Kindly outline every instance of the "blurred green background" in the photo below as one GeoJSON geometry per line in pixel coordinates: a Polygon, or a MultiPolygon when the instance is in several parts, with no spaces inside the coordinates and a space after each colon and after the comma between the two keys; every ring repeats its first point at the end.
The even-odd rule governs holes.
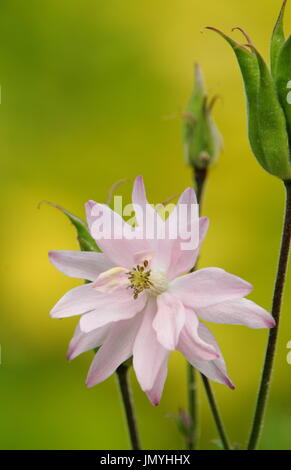
{"type": "MultiPolygon", "coordinates": [[[[49,310],[64,292],[79,283],[56,271],[48,262],[47,253],[49,249],[78,249],[74,231],[62,214],[47,205],[37,209],[37,204],[44,199],[54,201],[83,217],[83,203],[90,198],[104,201],[112,184],[123,177],[131,180],[121,191],[129,199],[132,179],[138,174],[144,174],[150,202],[159,202],[191,185],[191,172],[183,160],[181,138],[181,115],[192,88],[194,61],[199,61],[204,71],[210,94],[218,94],[221,98],[215,106],[215,116],[226,143],[218,164],[211,171],[203,213],[211,218],[211,226],[203,248],[200,266],[218,266],[247,279],[255,285],[251,298],[269,310],[279,244],[284,194],[281,182],[263,172],[251,154],[246,135],[246,114],[241,79],[233,54],[228,46],[211,32],[200,32],[205,25],[214,25],[228,32],[234,25],[245,27],[261,51],[266,55],[271,31],[282,1],[248,0],[204,0],[149,0],[145,2],[88,0],[38,1],[5,0],[0,3],[0,77],[2,96],[0,111],[2,248],[1,263],[1,296],[0,339],[2,354],[0,373],[0,448],[8,449],[127,449],[128,445],[115,377],[90,390],[84,384],[92,353],[86,353],[69,364],[64,356],[77,319],[59,321],[49,318],[49,310]]],[[[232,442],[244,444],[252,416],[266,339],[266,331],[255,331],[242,327],[215,325],[213,329],[227,360],[229,373],[238,388],[234,392],[221,385],[214,386],[232,442]]],[[[163,398],[159,408],[152,407],[131,374],[144,449],[177,449],[183,447],[183,440],[170,416],[186,405],[185,360],[176,352],[172,357],[163,398]]],[[[261,445],[264,449],[291,449],[291,405],[290,401],[291,367],[286,361],[287,343],[291,339],[290,282],[286,289],[285,303],[274,377],[261,445]]],[[[212,442],[217,436],[201,385],[201,448],[216,449],[212,442]]],[[[291,9],[289,5],[285,25],[291,27],[291,9]]]]}

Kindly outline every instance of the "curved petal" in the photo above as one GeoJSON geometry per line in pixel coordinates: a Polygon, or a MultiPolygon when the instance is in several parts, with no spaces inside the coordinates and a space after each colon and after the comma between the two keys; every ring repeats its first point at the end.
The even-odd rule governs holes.
{"type": "Polygon", "coordinates": [[[79,355],[85,352],[93,349],[100,346],[104,341],[109,332],[110,324],[105,326],[94,330],[89,333],[84,333],[81,329],[79,324],[78,324],[75,331],[73,338],[70,342],[68,351],[67,356],[68,360],[72,360],[79,355]]]}
{"type": "Polygon", "coordinates": [[[137,334],[133,349],[133,365],[139,383],[143,391],[150,391],[153,387],[157,378],[161,366],[169,354],[169,351],[162,346],[157,340],[156,333],[152,326],[153,320],[157,310],[156,301],[150,298],[144,310],[142,323],[137,334]]]}
{"type": "Polygon", "coordinates": [[[137,299],[133,299],[132,295],[128,289],[117,289],[109,295],[107,294],[100,296],[99,304],[96,304],[96,309],[82,316],[80,320],[80,327],[83,332],[87,333],[97,328],[99,328],[109,323],[128,319],[133,317],[138,313],[142,311],[148,298],[143,294],[139,295],[137,299]]]}
{"type": "Polygon", "coordinates": [[[131,269],[135,263],[135,254],[141,252],[150,251],[149,244],[136,229],[125,222],[120,215],[113,211],[106,205],[97,203],[89,200],[86,204],[86,211],[89,229],[92,236],[96,241],[103,252],[115,265],[124,267],[131,269]]]}
{"type": "Polygon", "coordinates": [[[162,395],[164,387],[165,382],[167,377],[168,369],[168,358],[166,358],[162,364],[160,369],[157,375],[154,385],[151,390],[147,391],[146,393],[151,403],[155,406],[159,405],[162,395]]]}
{"type": "Polygon", "coordinates": [[[167,293],[157,296],[157,303],[158,309],[153,322],[153,327],[157,334],[157,338],[161,345],[170,350],[176,349],[181,331],[185,322],[185,313],[183,305],[180,301],[173,296],[167,293]]]}
{"type": "Polygon", "coordinates": [[[49,251],[49,260],[59,271],[71,277],[85,279],[92,281],[96,280],[100,273],[114,267],[113,263],[102,253],[79,251],[49,251]]]}
{"type": "Polygon", "coordinates": [[[226,367],[225,362],[222,355],[217,343],[214,337],[211,332],[206,325],[200,323],[199,325],[198,332],[199,336],[206,342],[214,347],[219,355],[219,358],[209,361],[205,361],[195,357],[194,352],[184,340],[183,336],[181,335],[179,344],[178,348],[190,363],[194,367],[204,374],[208,378],[216,382],[224,384],[228,386],[232,389],[236,388],[227,375],[226,367]]]}
{"type": "Polygon", "coordinates": [[[156,253],[156,257],[153,263],[153,267],[161,270],[171,272],[178,257],[182,252],[187,253],[188,257],[191,255],[198,239],[199,232],[195,233],[195,222],[198,221],[198,207],[195,193],[192,188],[187,188],[181,195],[177,204],[165,222],[163,232],[158,244],[158,248],[156,253]]]}
{"type": "Polygon", "coordinates": [[[197,314],[204,320],[210,322],[222,324],[244,325],[254,329],[267,328],[272,328],[276,325],[274,318],[264,309],[248,299],[240,298],[241,299],[236,299],[203,308],[197,310],[197,314]]]}
{"type": "Polygon", "coordinates": [[[120,321],[111,327],[110,332],[103,344],[95,356],[89,370],[86,382],[87,387],[91,387],[103,381],[113,374],[119,365],[128,359],[132,354],[133,344],[140,324],[141,318],[139,316],[131,320],[120,321]]]}
{"type": "Polygon", "coordinates": [[[100,294],[93,289],[92,284],[86,284],[74,288],[67,292],[57,303],[51,311],[50,314],[53,318],[62,318],[82,314],[86,312],[92,311],[98,304],[100,298],[100,294]]]}
{"type": "Polygon", "coordinates": [[[199,220],[199,244],[197,248],[193,250],[183,250],[181,245],[185,242],[180,239],[178,244],[177,249],[174,250],[170,266],[168,272],[169,281],[177,277],[190,271],[195,265],[199,254],[200,248],[204,240],[208,230],[209,224],[209,219],[206,217],[200,217],[199,220]]]}
{"type": "Polygon", "coordinates": [[[185,309],[186,318],[185,325],[181,333],[181,340],[185,347],[189,352],[187,354],[193,356],[194,359],[198,359],[208,361],[215,359],[219,357],[216,347],[201,338],[198,332],[200,323],[195,313],[189,309],[185,309]]]}
{"type": "Polygon", "coordinates": [[[177,296],[184,304],[194,309],[194,310],[245,296],[252,290],[252,286],[248,282],[221,269],[217,268],[205,268],[175,279],[170,285],[170,292],[177,296]]]}
{"type": "Polygon", "coordinates": [[[146,222],[154,224],[158,215],[159,219],[160,217],[152,206],[147,200],[143,177],[140,175],[135,178],[133,187],[132,196],[132,201],[137,221],[139,227],[145,227],[146,222]]]}

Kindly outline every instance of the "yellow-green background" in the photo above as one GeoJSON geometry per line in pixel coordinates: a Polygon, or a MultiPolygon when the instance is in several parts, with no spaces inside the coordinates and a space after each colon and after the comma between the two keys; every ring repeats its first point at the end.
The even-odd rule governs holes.
{"type": "MultiPolygon", "coordinates": [[[[215,106],[215,117],[224,137],[225,147],[217,165],[211,170],[204,210],[211,220],[210,230],[203,247],[201,266],[218,266],[245,278],[256,286],[250,297],[266,308],[270,307],[280,233],[284,197],[282,184],[261,169],[251,154],[246,135],[246,115],[241,79],[234,57],[228,46],[211,32],[200,32],[205,25],[214,25],[229,32],[232,26],[244,26],[261,51],[267,55],[269,38],[281,1],[249,0],[149,0],[145,1],[113,0],[29,0],[5,0],[0,4],[0,79],[2,90],[2,103],[0,107],[1,188],[1,298],[0,339],[2,354],[0,373],[0,447],[11,449],[28,448],[65,449],[126,449],[128,444],[114,376],[93,389],[85,389],[84,382],[92,354],[88,353],[70,363],[66,362],[66,349],[77,319],[51,320],[48,312],[61,295],[78,283],[56,271],[48,262],[47,253],[49,249],[77,249],[74,231],[62,214],[48,206],[36,207],[42,199],[52,200],[83,217],[83,203],[89,199],[104,201],[111,186],[117,179],[144,174],[151,202],[158,202],[182,190],[191,183],[191,172],[183,161],[181,139],[181,113],[191,91],[194,61],[199,61],[204,70],[210,94],[218,94],[221,98],[215,106]]],[[[244,444],[252,415],[267,332],[221,325],[212,327],[227,359],[229,373],[238,388],[234,392],[221,385],[214,386],[232,442],[244,444]]],[[[185,360],[176,352],[172,357],[163,398],[159,408],[152,407],[132,376],[143,447],[150,449],[177,449],[184,445],[174,422],[169,416],[186,405],[185,360]]],[[[286,362],[287,341],[291,340],[290,283],[287,288],[275,371],[261,447],[269,449],[291,449],[291,432],[290,366],[286,362]]],[[[217,436],[201,387],[201,448],[215,448],[211,442],[217,436]]],[[[291,31],[291,5],[285,22],[291,31]]],[[[131,182],[121,192],[129,199],[131,182]]]]}

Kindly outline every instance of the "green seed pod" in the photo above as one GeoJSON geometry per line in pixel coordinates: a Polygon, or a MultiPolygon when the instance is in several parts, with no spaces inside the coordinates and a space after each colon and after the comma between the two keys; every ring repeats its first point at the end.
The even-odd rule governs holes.
{"type": "Polygon", "coordinates": [[[183,127],[184,153],[187,164],[197,169],[203,169],[213,164],[217,158],[222,148],[222,138],[213,120],[211,113],[215,99],[212,99],[209,103],[205,89],[201,69],[197,63],[195,66],[195,83],[193,93],[190,99],[184,115],[183,127]]]}
{"type": "Polygon", "coordinates": [[[291,91],[291,39],[285,40],[283,28],[284,13],[287,0],[285,0],[282,7],[273,32],[271,43],[271,73],[264,60],[251,42],[248,36],[239,28],[246,38],[248,43],[244,45],[237,43],[220,31],[213,28],[208,28],[218,33],[230,44],[234,51],[240,67],[244,83],[247,102],[249,138],[253,153],[262,167],[270,173],[284,180],[289,180],[291,176],[291,93],[288,100],[288,86],[291,91]]]}

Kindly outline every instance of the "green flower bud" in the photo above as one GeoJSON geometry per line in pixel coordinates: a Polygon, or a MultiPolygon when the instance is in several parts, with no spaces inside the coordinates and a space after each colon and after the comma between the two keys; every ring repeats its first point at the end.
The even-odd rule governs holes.
{"type": "Polygon", "coordinates": [[[273,32],[271,43],[271,72],[264,60],[242,29],[238,28],[243,33],[247,40],[247,44],[240,44],[235,41],[217,29],[208,27],[222,36],[231,46],[236,56],[243,78],[247,103],[249,139],[253,153],[262,167],[270,173],[284,180],[291,180],[291,96],[290,92],[291,88],[291,37],[285,40],[283,25],[284,13],[287,0],[284,0],[278,19],[273,32]]]}
{"type": "Polygon", "coordinates": [[[195,83],[193,93],[184,114],[183,129],[184,151],[186,163],[197,169],[204,169],[215,162],[222,148],[222,138],[212,118],[211,114],[215,98],[209,101],[205,89],[201,69],[197,63],[195,66],[195,83]]]}

